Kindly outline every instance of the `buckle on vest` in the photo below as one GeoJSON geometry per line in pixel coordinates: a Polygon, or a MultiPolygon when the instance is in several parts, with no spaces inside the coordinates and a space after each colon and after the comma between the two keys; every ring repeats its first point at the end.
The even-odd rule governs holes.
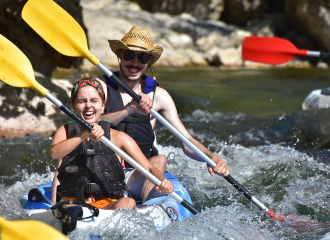
{"type": "Polygon", "coordinates": [[[99,188],[96,183],[88,183],[84,185],[84,192],[87,193],[91,193],[96,191],[96,185],[98,190],[99,188]]]}
{"type": "Polygon", "coordinates": [[[83,149],[82,152],[82,154],[87,156],[91,156],[95,155],[95,153],[94,149],[83,149]]]}

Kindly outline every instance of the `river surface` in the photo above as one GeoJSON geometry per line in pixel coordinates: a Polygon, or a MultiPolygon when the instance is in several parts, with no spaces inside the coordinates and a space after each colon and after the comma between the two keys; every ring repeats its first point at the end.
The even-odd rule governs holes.
{"type": "MultiPolygon", "coordinates": [[[[75,231],[69,235],[69,239],[84,239],[89,234],[103,234],[105,239],[253,239],[330,239],[330,200],[329,149],[325,146],[319,146],[316,139],[311,139],[298,122],[303,118],[301,105],[306,96],[314,89],[329,87],[330,70],[318,69],[257,69],[253,70],[239,69],[226,70],[217,68],[156,68],[154,71],[160,86],[168,90],[175,102],[181,119],[193,137],[197,139],[227,162],[232,176],[261,202],[278,214],[283,214],[286,221],[270,219],[231,185],[219,176],[209,176],[205,163],[199,163],[185,156],[172,136],[161,124],[157,123],[156,130],[159,152],[168,157],[168,171],[181,180],[188,190],[192,198],[193,204],[202,213],[172,225],[161,231],[157,231],[148,217],[139,215],[135,211],[119,210],[109,224],[101,229],[95,229],[84,232],[75,231]]],[[[26,219],[27,217],[19,206],[18,201],[28,190],[52,180],[57,161],[50,158],[49,151],[51,140],[38,134],[24,137],[11,139],[0,139],[0,215],[10,219],[26,219]]]]}

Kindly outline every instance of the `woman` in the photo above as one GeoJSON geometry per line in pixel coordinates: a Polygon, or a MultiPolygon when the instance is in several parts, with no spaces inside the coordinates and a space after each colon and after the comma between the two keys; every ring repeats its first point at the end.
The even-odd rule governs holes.
{"type": "Polygon", "coordinates": [[[51,158],[60,159],[59,166],[53,181],[53,203],[55,203],[56,190],[59,180],[60,188],[60,197],[62,200],[73,199],[83,200],[99,208],[105,209],[128,208],[134,209],[136,204],[132,198],[128,197],[126,184],[124,182],[125,175],[121,165],[122,159],[100,141],[100,138],[104,135],[154,175],[161,180],[161,185],[155,189],[169,195],[174,189],[172,183],[164,177],[160,171],[151,165],[132,138],[124,133],[110,128],[110,122],[106,121],[100,121],[100,117],[104,110],[104,92],[101,84],[93,77],[86,75],[75,84],[72,90],[71,97],[74,112],[88,123],[93,126],[91,134],[86,130],[81,128],[79,124],[75,122],[71,122],[59,128],[55,134],[51,148],[51,158]]]}

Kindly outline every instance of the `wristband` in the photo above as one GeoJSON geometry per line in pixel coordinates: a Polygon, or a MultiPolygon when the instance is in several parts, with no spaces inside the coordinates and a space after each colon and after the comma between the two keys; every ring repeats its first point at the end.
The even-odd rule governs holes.
{"type": "Polygon", "coordinates": [[[129,113],[130,114],[131,114],[135,113],[130,106],[130,103],[127,104],[127,109],[129,113]]]}

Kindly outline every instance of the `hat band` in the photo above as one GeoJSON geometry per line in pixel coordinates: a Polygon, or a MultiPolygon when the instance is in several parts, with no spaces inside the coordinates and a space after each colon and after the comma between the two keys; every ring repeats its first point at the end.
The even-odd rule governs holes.
{"type": "Polygon", "coordinates": [[[72,89],[71,94],[71,100],[73,100],[80,89],[85,86],[90,86],[96,89],[97,91],[100,95],[103,101],[105,100],[105,94],[102,86],[100,82],[96,80],[92,79],[82,79],[75,83],[75,84],[72,89]]]}
{"type": "Polygon", "coordinates": [[[136,45],[130,45],[132,44],[126,46],[130,47],[134,47],[143,49],[148,51],[148,49],[147,48],[136,45]]]}

